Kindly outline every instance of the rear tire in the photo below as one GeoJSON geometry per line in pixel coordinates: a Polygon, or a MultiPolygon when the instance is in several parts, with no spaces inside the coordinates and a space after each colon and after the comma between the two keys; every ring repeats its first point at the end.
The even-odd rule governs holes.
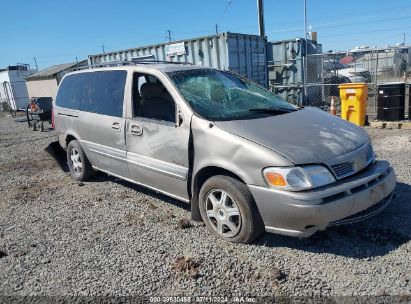
{"type": "Polygon", "coordinates": [[[77,181],[85,181],[91,178],[94,172],[91,165],[84,152],[81,146],[77,140],[73,140],[69,142],[67,149],[67,160],[70,171],[70,174],[73,179],[77,181]]]}
{"type": "Polygon", "coordinates": [[[227,241],[237,243],[249,243],[262,235],[265,230],[261,217],[250,192],[245,184],[238,180],[228,176],[218,175],[208,179],[202,186],[199,195],[199,207],[202,218],[208,229],[215,235],[227,241]]]}

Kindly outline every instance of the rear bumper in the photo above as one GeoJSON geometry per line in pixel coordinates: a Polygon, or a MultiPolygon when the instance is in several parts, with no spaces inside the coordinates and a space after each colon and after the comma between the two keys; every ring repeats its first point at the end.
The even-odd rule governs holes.
{"type": "Polygon", "coordinates": [[[275,190],[264,187],[249,185],[249,189],[253,195],[263,220],[267,232],[281,234],[303,238],[308,237],[316,232],[330,226],[360,221],[375,215],[380,212],[390,203],[396,184],[396,178],[394,172],[387,161],[377,161],[362,172],[354,176],[335,183],[329,186],[309,191],[295,192],[290,192],[275,190]]]}

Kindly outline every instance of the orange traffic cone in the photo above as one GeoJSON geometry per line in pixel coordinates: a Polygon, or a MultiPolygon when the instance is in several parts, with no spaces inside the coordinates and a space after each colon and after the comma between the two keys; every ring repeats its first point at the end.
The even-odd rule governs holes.
{"type": "Polygon", "coordinates": [[[332,96],[331,98],[330,113],[332,115],[336,115],[336,105],[335,105],[336,103],[335,96],[332,96]]]}

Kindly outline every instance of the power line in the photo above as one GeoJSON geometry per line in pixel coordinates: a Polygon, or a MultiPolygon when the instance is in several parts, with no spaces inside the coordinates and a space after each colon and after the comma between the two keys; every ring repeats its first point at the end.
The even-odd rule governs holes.
{"type": "Polygon", "coordinates": [[[406,16],[402,17],[396,17],[395,21],[391,18],[386,18],[374,20],[368,20],[356,22],[346,22],[334,23],[334,25],[330,23],[328,24],[321,24],[315,27],[318,28],[324,28],[322,27],[332,28],[350,25],[365,24],[379,23],[383,22],[388,21],[391,23],[397,21],[403,20],[407,20],[411,19],[409,16],[406,16]]]}
{"type": "MultiPolygon", "coordinates": [[[[374,14],[369,14],[368,15],[369,11],[359,11],[342,14],[332,15],[327,14],[327,20],[340,19],[345,19],[342,17],[350,17],[350,19],[355,16],[359,16],[356,20],[361,20],[373,18],[380,18],[382,14],[374,13],[377,12],[393,12],[396,10],[406,11],[411,10],[411,6],[397,6],[393,7],[373,10],[374,14]],[[364,14],[368,14],[365,17],[364,14]]],[[[278,22],[266,23],[266,27],[277,26],[279,25],[284,26],[291,25],[289,26],[300,24],[301,22],[301,17],[292,22],[278,22]]],[[[237,29],[254,29],[255,25],[250,25],[245,26],[229,25],[225,25],[224,28],[237,29]]],[[[290,29],[286,28],[286,29],[280,31],[280,32],[293,31],[300,31],[304,30],[300,27],[290,29]]],[[[309,18],[311,22],[315,22],[324,20],[326,18],[318,17],[309,18]]],[[[334,24],[335,22],[329,23],[321,23],[318,25],[324,26],[330,24],[334,24]]],[[[395,22],[398,16],[396,16],[389,19],[390,21],[395,22]]],[[[190,32],[180,32],[180,34],[194,34],[196,33],[190,32]]],[[[222,31],[221,24],[218,27],[220,32],[222,31]]],[[[204,29],[204,32],[210,32],[208,31],[204,29]]],[[[378,22],[378,20],[375,21],[378,22]]]]}
{"type": "MultiPolygon", "coordinates": [[[[346,17],[361,16],[361,18],[379,17],[382,15],[378,13],[376,12],[381,12],[384,14],[383,15],[387,15],[388,12],[392,12],[396,13],[398,11],[404,12],[406,10],[411,10],[411,5],[406,5],[408,6],[397,6],[385,8],[376,9],[372,11],[374,13],[370,15],[370,10],[362,11],[358,11],[352,12],[336,15],[330,15],[326,14],[324,18],[314,18],[311,20],[317,21],[327,19],[327,20],[332,19],[338,19],[346,17]]],[[[395,19],[391,20],[395,21],[395,19]]],[[[394,18],[397,16],[392,17],[394,18]]]]}
{"type": "MultiPolygon", "coordinates": [[[[379,23],[387,21],[392,22],[411,19],[410,18],[409,16],[404,16],[402,17],[397,17],[394,21],[392,18],[388,18],[373,20],[365,20],[364,22],[364,17],[360,20],[352,22],[348,21],[341,21],[312,25],[312,27],[316,29],[323,28],[328,28],[326,29],[333,28],[343,27],[345,26],[363,24],[370,24],[378,22],[379,23]]],[[[286,28],[268,32],[268,34],[281,33],[290,32],[294,32],[304,30],[304,29],[300,27],[295,27],[297,28],[286,28]]]]}
{"type": "Polygon", "coordinates": [[[338,37],[342,36],[347,37],[348,41],[350,38],[350,37],[357,36],[364,36],[364,34],[366,34],[378,32],[388,32],[402,30],[405,28],[401,26],[402,27],[385,28],[387,27],[382,28],[378,28],[373,30],[361,31],[356,31],[355,33],[348,35],[346,33],[342,34],[338,34],[326,35],[322,36],[322,38],[334,37],[338,37]]]}
{"type": "MultiPolygon", "coordinates": [[[[356,12],[344,14],[334,15],[327,15],[327,20],[342,19],[347,16],[351,17],[350,20],[354,16],[360,16],[355,19],[359,21],[364,21],[364,19],[368,20],[378,18],[373,22],[380,22],[381,14],[373,14],[365,16],[363,15],[369,12],[363,11],[365,12],[356,12]]],[[[301,18],[295,21],[291,22],[285,22],[287,23],[282,22],[266,23],[266,27],[276,26],[280,25],[285,26],[291,26],[301,24],[301,18]]],[[[411,8],[410,6],[405,6],[401,7],[397,7],[387,8],[373,11],[376,12],[381,11],[388,12],[395,10],[393,9],[399,10],[399,9],[403,12],[406,10],[410,10],[411,8]]],[[[318,26],[324,27],[338,23],[338,24],[346,24],[346,20],[342,23],[340,20],[336,22],[332,22],[320,23],[316,27],[314,23],[313,27],[317,28],[318,26]]],[[[231,25],[225,25],[225,28],[246,29],[250,29],[254,28],[254,25],[241,26],[231,25]]],[[[303,27],[296,27],[292,28],[287,28],[281,29],[277,32],[280,32],[303,31],[303,27]]],[[[310,18],[310,21],[313,22],[324,20],[324,18],[318,18],[310,18]]],[[[398,16],[393,17],[385,20],[393,22],[397,21],[398,16]]],[[[275,33],[278,31],[272,31],[268,33],[275,33]]]]}
{"type": "Polygon", "coordinates": [[[217,25],[220,24],[224,17],[229,7],[232,2],[232,0],[228,0],[228,2],[224,9],[222,14],[220,18],[217,23],[217,25]]]}
{"type": "MultiPolygon", "coordinates": [[[[341,43],[345,44],[353,42],[360,42],[365,45],[375,45],[375,43],[370,40],[381,39],[392,39],[394,35],[390,34],[385,34],[387,35],[368,36],[365,38],[361,36],[357,38],[356,37],[352,37],[345,39],[338,39],[324,40],[323,44],[324,46],[324,42],[329,44],[332,43],[334,44],[338,42],[341,44],[341,43]]],[[[387,40],[385,44],[383,45],[390,44],[388,40],[387,40]]],[[[391,40],[393,44],[399,42],[391,40]]]]}

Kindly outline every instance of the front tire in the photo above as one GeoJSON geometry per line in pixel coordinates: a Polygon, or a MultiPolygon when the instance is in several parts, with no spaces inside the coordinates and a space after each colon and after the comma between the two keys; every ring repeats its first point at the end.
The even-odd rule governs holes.
{"type": "Polygon", "coordinates": [[[92,175],[93,171],[92,167],[83,150],[81,146],[77,140],[73,140],[69,142],[67,149],[67,160],[70,171],[71,176],[74,180],[79,181],[85,181],[89,179],[92,175]]]}
{"type": "Polygon", "coordinates": [[[264,226],[261,217],[250,192],[245,184],[238,180],[228,176],[219,175],[210,178],[205,182],[201,188],[199,195],[199,205],[202,218],[208,229],[215,235],[229,242],[242,243],[250,243],[261,235],[264,231],[264,226]]]}

